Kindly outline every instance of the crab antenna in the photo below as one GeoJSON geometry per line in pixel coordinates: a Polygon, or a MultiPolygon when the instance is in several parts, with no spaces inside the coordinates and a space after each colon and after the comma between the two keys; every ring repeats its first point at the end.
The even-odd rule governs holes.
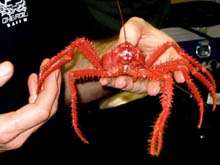
{"type": "Polygon", "coordinates": [[[119,11],[121,19],[121,21],[124,33],[125,40],[127,43],[126,33],[124,24],[125,24],[122,12],[120,5],[119,0],[117,0],[117,4],[119,11]]]}
{"type": "Polygon", "coordinates": [[[177,88],[181,90],[187,94],[191,97],[192,97],[192,93],[189,92],[178,85],[176,84],[174,84],[177,88]]]}

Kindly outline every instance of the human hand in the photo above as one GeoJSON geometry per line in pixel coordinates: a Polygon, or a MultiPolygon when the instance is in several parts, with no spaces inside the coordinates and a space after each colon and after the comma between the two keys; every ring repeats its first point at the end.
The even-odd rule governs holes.
{"type": "MultiPolygon", "coordinates": [[[[56,71],[50,74],[43,84],[43,88],[41,90],[39,94],[37,94],[37,90],[38,80],[37,74],[34,73],[29,76],[28,82],[29,94],[30,94],[29,99],[29,103],[26,105],[15,111],[10,112],[5,114],[0,114],[0,152],[9,150],[16,149],[23,145],[27,138],[33,133],[41,126],[50,118],[54,115],[57,109],[58,103],[58,99],[60,91],[61,77],[60,71],[56,69],[56,71]]],[[[4,82],[0,80],[0,82],[4,82]]],[[[1,70],[1,64],[0,67],[1,70]]]]}
{"type": "MultiPolygon", "coordinates": [[[[132,17],[132,18],[128,20],[125,24],[125,28],[127,41],[131,42],[133,45],[137,46],[143,50],[146,55],[146,60],[150,57],[152,53],[165,43],[169,41],[175,42],[170,36],[163,32],[158,29],[157,29],[143,19],[136,17],[132,17]]],[[[120,76],[117,78],[101,78],[100,81],[101,84],[113,87],[132,92],[138,93],[142,93],[146,92],[150,95],[157,95],[160,91],[160,82],[158,81],[141,80],[134,82],[133,81],[131,77],[125,76],[120,76]]],[[[170,48],[154,63],[157,64],[163,62],[169,61],[171,59],[181,58],[180,57],[176,52],[174,49],[170,48]]],[[[174,77],[176,81],[176,82],[181,83],[185,81],[185,80],[182,73],[178,71],[174,72],[174,77]]],[[[117,42],[121,43],[125,41],[124,32],[122,27],[119,37],[119,41],[117,42]]]]}

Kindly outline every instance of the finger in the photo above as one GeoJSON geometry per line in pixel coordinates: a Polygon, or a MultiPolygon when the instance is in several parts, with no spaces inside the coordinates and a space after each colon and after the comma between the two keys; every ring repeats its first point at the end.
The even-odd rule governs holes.
{"type": "Polygon", "coordinates": [[[121,76],[115,79],[115,87],[121,89],[125,91],[136,93],[146,93],[147,91],[146,85],[147,87],[148,80],[141,80],[133,81],[133,79],[131,77],[127,76],[121,76]]]}
{"type": "Polygon", "coordinates": [[[114,84],[115,78],[100,78],[100,80],[99,81],[102,86],[105,86],[114,87],[114,84]]]}
{"type": "Polygon", "coordinates": [[[11,77],[13,75],[14,69],[14,68],[11,62],[7,61],[3,62],[0,64],[0,87],[4,85],[11,77]]]}
{"type": "Polygon", "coordinates": [[[149,80],[140,80],[133,82],[133,79],[131,77],[127,76],[119,76],[118,78],[114,78],[104,79],[102,83],[102,79],[101,81],[101,85],[106,85],[111,87],[120,89],[125,91],[137,93],[146,93],[147,91],[147,86],[146,88],[148,81],[149,80]]]}
{"type": "Polygon", "coordinates": [[[51,114],[51,115],[55,114],[56,110],[57,111],[59,96],[60,96],[61,84],[62,78],[60,70],[58,72],[57,78],[57,82],[56,80],[57,84],[57,89],[58,87],[57,91],[58,90],[55,100],[55,101],[52,107],[51,114]]]}
{"type": "MultiPolygon", "coordinates": [[[[53,72],[52,71],[51,75],[55,75],[56,81],[52,81],[57,84],[54,84],[56,87],[57,94],[54,100],[54,103],[52,105],[51,112],[50,116],[51,116],[56,112],[58,104],[58,99],[60,94],[61,78],[61,74],[60,70],[57,70],[53,72]]],[[[47,58],[43,60],[40,67],[42,68],[42,66],[43,66],[50,60],[47,58]]],[[[48,83],[49,84],[48,89],[50,86],[50,81],[46,81],[46,79],[42,85],[42,88],[40,89],[44,89],[45,82],[46,83],[48,83]]]]}
{"type": "Polygon", "coordinates": [[[40,66],[41,69],[42,67],[42,66],[46,64],[49,60],[48,58],[45,58],[42,62],[40,66]]]}
{"type": "Polygon", "coordinates": [[[53,107],[53,105],[56,100],[59,88],[58,89],[57,83],[57,79],[56,74],[57,76],[58,71],[53,72],[55,73],[47,77],[47,78],[44,83],[45,87],[44,88],[39,94],[34,104],[29,104],[25,106],[14,112],[9,113],[2,115],[0,115],[0,134],[7,134],[7,136],[12,138],[23,132],[40,124],[46,121],[47,121],[51,114],[51,110],[53,107]]]}
{"type": "Polygon", "coordinates": [[[119,77],[115,79],[114,83],[114,87],[117,88],[125,90],[132,90],[133,86],[133,81],[131,77],[125,76],[119,76],[119,77]]]}
{"type": "Polygon", "coordinates": [[[100,81],[101,85],[106,86],[112,87],[115,88],[122,89],[126,88],[128,89],[132,88],[129,86],[132,86],[132,81],[131,77],[125,76],[120,76],[116,78],[101,78],[100,81]]]}
{"type": "Polygon", "coordinates": [[[133,83],[133,89],[130,91],[133,92],[140,94],[147,93],[147,85],[149,81],[150,80],[139,80],[133,83]]]}
{"type": "Polygon", "coordinates": [[[147,84],[147,92],[150,96],[154,96],[158,94],[159,94],[160,90],[160,82],[158,81],[149,81],[147,84]]]}
{"type": "Polygon", "coordinates": [[[28,87],[30,96],[29,97],[29,103],[34,103],[36,101],[37,97],[37,84],[38,86],[37,82],[38,84],[38,79],[36,74],[34,73],[30,75],[28,79],[28,87]]]}
{"type": "Polygon", "coordinates": [[[56,101],[57,101],[57,95],[59,95],[60,88],[59,84],[60,85],[61,78],[60,74],[60,70],[57,70],[53,72],[47,77],[42,85],[43,87],[38,96],[37,101],[36,99],[36,104],[37,104],[43,108],[49,108],[51,109],[56,101]]]}
{"type": "Polygon", "coordinates": [[[177,71],[175,72],[174,73],[174,78],[177,83],[181,83],[185,82],[185,79],[183,73],[181,71],[177,71]]]}
{"type": "Polygon", "coordinates": [[[142,27],[142,24],[140,23],[141,21],[143,19],[141,19],[134,17],[130,19],[129,19],[124,26],[124,27],[121,28],[119,36],[119,41],[117,42],[121,43],[125,41],[126,39],[134,45],[137,45],[139,38],[140,40],[142,29],[141,31],[142,27]],[[135,20],[137,19],[140,20],[140,21],[135,20]],[[128,32],[130,33],[125,33],[128,32]]]}

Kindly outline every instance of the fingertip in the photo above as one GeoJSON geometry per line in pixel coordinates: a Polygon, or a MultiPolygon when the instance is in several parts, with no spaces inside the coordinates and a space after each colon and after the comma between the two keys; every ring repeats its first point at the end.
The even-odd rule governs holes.
{"type": "Polygon", "coordinates": [[[174,78],[177,83],[184,83],[185,81],[185,79],[183,73],[181,71],[177,71],[175,72],[174,73],[174,78]]]}
{"type": "Polygon", "coordinates": [[[118,77],[115,81],[115,87],[121,89],[126,87],[126,81],[124,77],[118,77]]]}
{"type": "Polygon", "coordinates": [[[36,73],[32,73],[29,77],[28,80],[28,82],[29,96],[30,94],[29,99],[29,103],[34,103],[36,101],[37,95],[37,90],[38,78],[36,73]]]}
{"type": "Polygon", "coordinates": [[[100,80],[99,81],[102,86],[108,85],[109,83],[109,78],[100,78],[100,80]]]}
{"type": "Polygon", "coordinates": [[[126,34],[124,32],[124,27],[121,28],[120,32],[119,39],[118,43],[120,44],[121,43],[126,41],[124,40],[126,40],[132,44],[135,45],[137,45],[139,40],[141,36],[142,30],[141,32],[141,28],[142,27],[138,26],[138,23],[140,22],[136,21],[136,17],[132,17],[134,18],[129,19],[124,26],[125,26],[126,32],[126,34]],[[126,39],[125,36],[125,34],[126,35],[126,39]]]}
{"type": "Polygon", "coordinates": [[[150,96],[157,96],[155,95],[159,94],[160,90],[160,82],[158,81],[150,81],[149,83],[148,81],[147,87],[147,91],[150,96]]]}
{"type": "Polygon", "coordinates": [[[45,58],[42,62],[40,66],[41,69],[49,60],[49,58],[45,58]]]}
{"type": "Polygon", "coordinates": [[[12,76],[14,72],[14,68],[11,62],[7,61],[0,63],[0,86],[4,85],[12,76]]]}
{"type": "Polygon", "coordinates": [[[14,70],[14,68],[11,62],[7,61],[0,63],[0,77],[7,77],[5,76],[9,77],[13,74],[14,70]]]}
{"type": "Polygon", "coordinates": [[[38,77],[36,73],[31,73],[28,79],[28,85],[32,85],[35,84],[35,86],[38,82],[38,77]]]}

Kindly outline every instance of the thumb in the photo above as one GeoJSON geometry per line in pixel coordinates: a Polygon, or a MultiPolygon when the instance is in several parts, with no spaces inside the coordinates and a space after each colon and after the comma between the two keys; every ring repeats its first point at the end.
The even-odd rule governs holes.
{"type": "Polygon", "coordinates": [[[120,31],[119,38],[119,43],[121,43],[125,41],[126,40],[134,45],[137,45],[138,43],[138,42],[146,29],[147,27],[147,30],[151,28],[151,25],[145,22],[145,20],[141,18],[137,17],[133,17],[129,19],[121,29],[120,31]]]}
{"type": "Polygon", "coordinates": [[[14,68],[11,62],[7,61],[0,63],[0,87],[2,87],[12,76],[14,72],[14,68]]]}

